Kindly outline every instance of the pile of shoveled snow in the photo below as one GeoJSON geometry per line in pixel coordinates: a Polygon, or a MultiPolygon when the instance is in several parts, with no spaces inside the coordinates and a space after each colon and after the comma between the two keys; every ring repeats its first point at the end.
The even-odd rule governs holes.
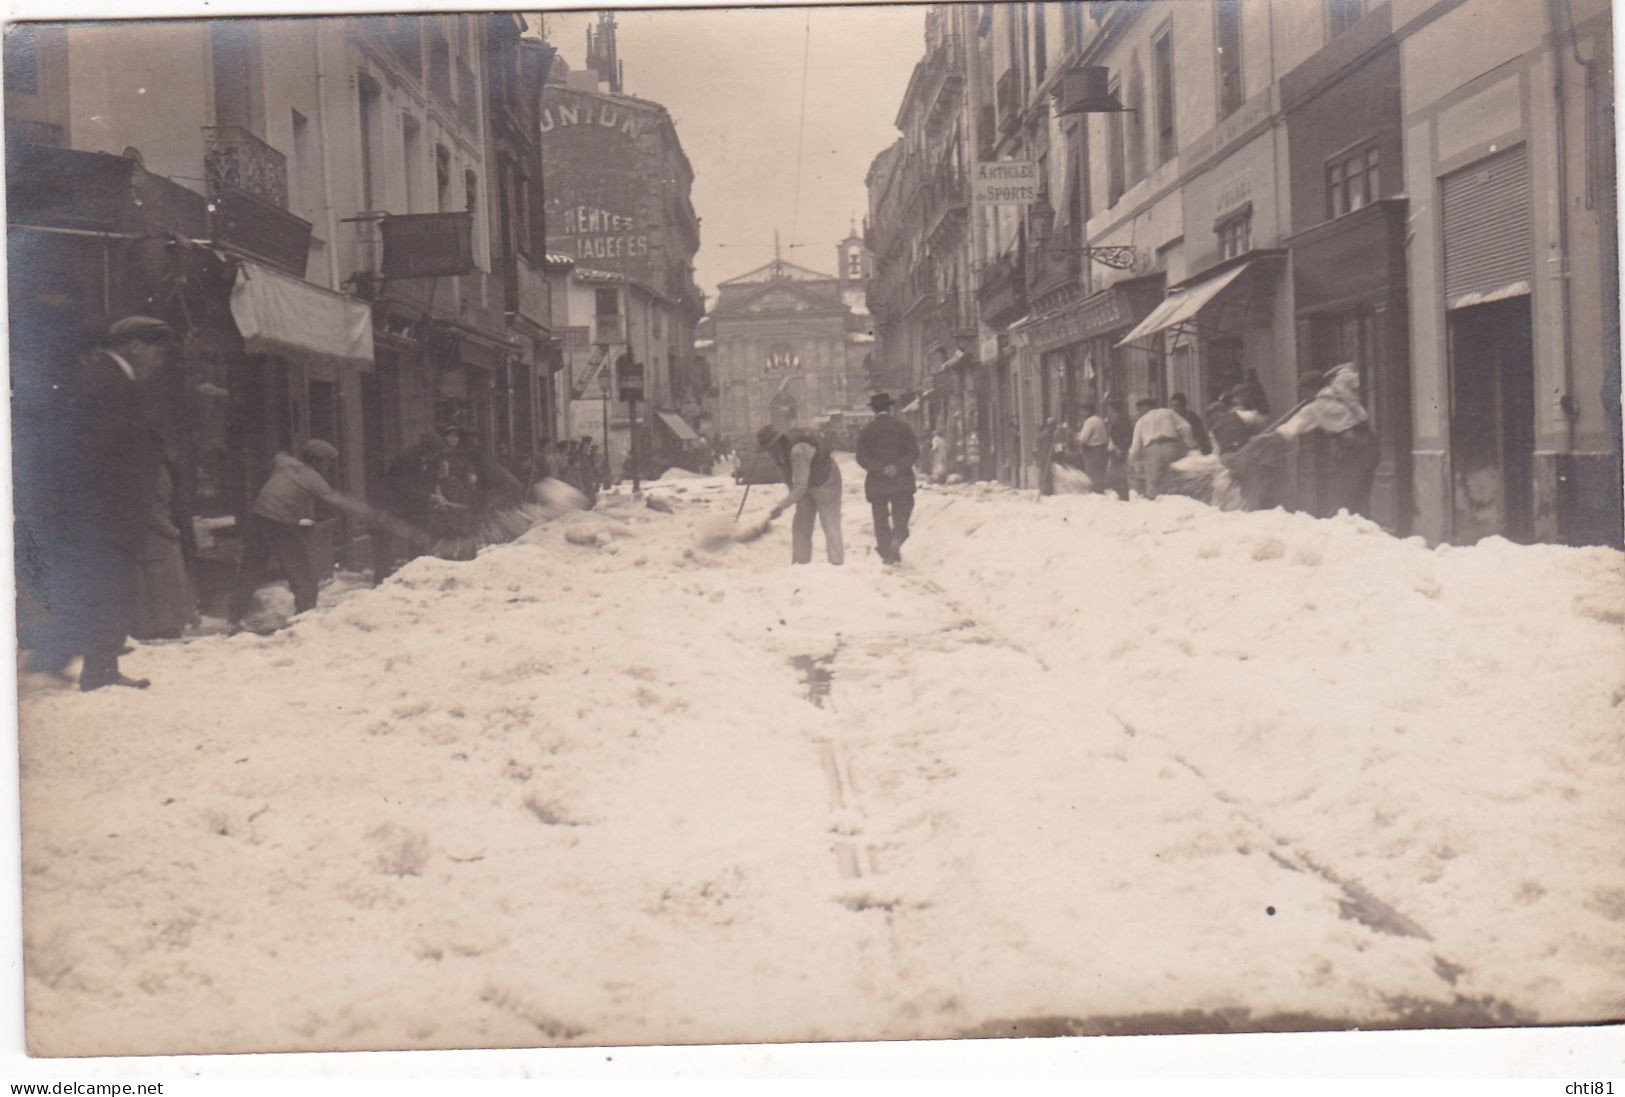
{"type": "Polygon", "coordinates": [[[1609,1018],[1625,1007],[1625,865],[1618,856],[1625,801],[1625,556],[1611,549],[1516,545],[1496,538],[1465,549],[1397,539],[1357,516],[1323,520],[1281,512],[1230,514],[1179,497],[1125,502],[1101,494],[1035,498],[984,485],[923,495],[909,559],[969,612],[1031,650],[1069,680],[1080,707],[1102,706],[1132,734],[1157,740],[1215,791],[1266,823],[1280,845],[1382,900],[1391,932],[1431,938],[1460,972],[1458,991],[1501,998],[1548,1021],[1609,1018]]]}

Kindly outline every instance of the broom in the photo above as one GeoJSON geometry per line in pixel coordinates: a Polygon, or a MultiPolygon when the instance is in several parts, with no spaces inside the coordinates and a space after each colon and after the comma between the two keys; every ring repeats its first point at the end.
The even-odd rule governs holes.
{"type": "Polygon", "coordinates": [[[1293,447],[1293,441],[1276,433],[1278,428],[1314,399],[1310,398],[1300,402],[1239,448],[1227,454],[1189,454],[1169,467],[1169,480],[1162,486],[1161,493],[1189,496],[1224,510],[1253,509],[1256,505],[1265,479],[1272,469],[1286,460],[1293,447]]]}

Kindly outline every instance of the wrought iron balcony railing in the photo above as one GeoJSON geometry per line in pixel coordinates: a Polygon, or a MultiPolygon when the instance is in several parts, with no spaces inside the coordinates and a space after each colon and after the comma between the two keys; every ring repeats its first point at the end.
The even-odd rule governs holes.
{"type": "Polygon", "coordinates": [[[286,156],[240,126],[204,127],[205,139],[204,169],[207,187],[211,197],[229,190],[242,191],[282,210],[288,209],[288,185],[286,156]]]}

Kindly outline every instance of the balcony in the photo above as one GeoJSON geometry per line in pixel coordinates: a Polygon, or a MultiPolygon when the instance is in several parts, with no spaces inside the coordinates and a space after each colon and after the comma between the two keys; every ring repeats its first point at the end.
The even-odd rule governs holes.
{"type": "Polygon", "coordinates": [[[534,266],[529,258],[512,254],[500,260],[504,286],[505,309],[510,318],[516,318],[539,328],[546,328],[549,314],[547,285],[544,274],[534,266]]]}
{"type": "Polygon", "coordinates": [[[975,337],[977,327],[977,308],[976,295],[969,292],[950,291],[940,298],[930,317],[931,325],[945,333],[951,341],[975,337]]]}
{"type": "Polygon", "coordinates": [[[209,199],[210,237],[301,278],[305,276],[312,228],[310,223],[288,212],[287,160],[283,154],[239,126],[205,127],[204,173],[209,199]]]}
{"type": "Polygon", "coordinates": [[[983,319],[995,326],[1001,326],[1015,319],[1026,307],[1026,287],[1022,259],[1018,253],[1012,252],[983,268],[977,298],[983,319]]]}
{"type": "Polygon", "coordinates": [[[246,130],[235,126],[204,127],[205,139],[204,166],[207,189],[211,196],[231,190],[248,194],[263,202],[283,210],[288,209],[287,163],[284,155],[246,130]]]}

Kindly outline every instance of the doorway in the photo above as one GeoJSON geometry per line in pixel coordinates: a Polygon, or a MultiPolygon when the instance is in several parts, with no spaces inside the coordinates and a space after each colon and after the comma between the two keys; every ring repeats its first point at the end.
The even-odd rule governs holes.
{"type": "Polygon", "coordinates": [[[1530,297],[1518,297],[1449,312],[1450,445],[1453,501],[1453,540],[1471,545],[1485,536],[1500,535],[1516,541],[1532,541],[1534,529],[1533,483],[1535,430],[1535,398],[1530,297]]]}

